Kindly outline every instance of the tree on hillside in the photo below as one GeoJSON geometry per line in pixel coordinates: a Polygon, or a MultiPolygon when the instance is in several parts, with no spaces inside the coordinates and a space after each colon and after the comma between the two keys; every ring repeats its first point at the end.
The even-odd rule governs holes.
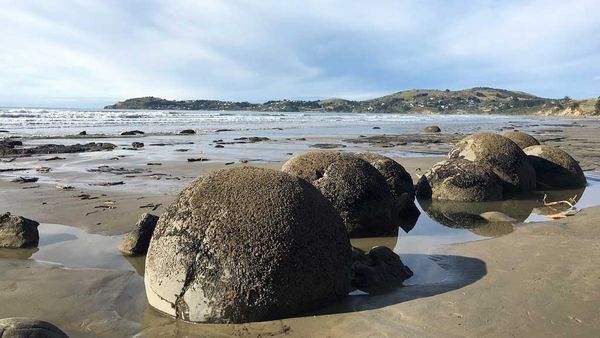
{"type": "Polygon", "coordinates": [[[575,110],[579,109],[580,105],[580,102],[578,101],[572,101],[572,103],[568,106],[572,109],[570,110],[575,110]]]}
{"type": "Polygon", "coordinates": [[[600,96],[599,96],[596,101],[595,106],[595,110],[596,114],[600,114],[600,96]]]}

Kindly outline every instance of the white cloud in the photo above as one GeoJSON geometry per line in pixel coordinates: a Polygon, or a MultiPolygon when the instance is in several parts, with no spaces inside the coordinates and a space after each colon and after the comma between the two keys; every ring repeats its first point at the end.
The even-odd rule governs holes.
{"type": "Polygon", "coordinates": [[[81,0],[44,2],[23,0],[16,2],[3,1],[0,16],[0,104],[26,104],[79,100],[85,102],[109,103],[113,100],[136,96],[153,95],[171,98],[214,98],[259,101],[270,98],[339,97],[362,98],[414,87],[456,88],[480,85],[500,85],[548,96],[597,96],[600,91],[595,80],[584,74],[600,72],[600,23],[596,18],[600,5],[597,1],[585,0],[572,3],[557,0],[452,2],[444,1],[292,1],[155,1],[81,0]]]}

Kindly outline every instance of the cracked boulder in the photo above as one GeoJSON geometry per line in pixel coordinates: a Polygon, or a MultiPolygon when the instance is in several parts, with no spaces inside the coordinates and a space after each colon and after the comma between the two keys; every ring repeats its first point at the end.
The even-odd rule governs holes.
{"type": "Polygon", "coordinates": [[[508,193],[523,192],[533,190],[536,184],[536,174],[533,168],[528,161],[527,157],[523,151],[516,143],[505,137],[494,133],[480,132],[469,136],[458,142],[449,153],[449,158],[462,158],[472,162],[487,164],[503,183],[504,192],[508,193]]]}
{"type": "Polygon", "coordinates": [[[18,317],[11,318],[0,319],[0,338],[68,338],[67,334],[54,325],[48,322],[34,319],[18,317]]]}
{"type": "Polygon", "coordinates": [[[133,256],[136,255],[142,255],[147,252],[152,235],[159,217],[148,213],[143,213],[132,231],[125,236],[122,242],[117,249],[125,255],[133,256]]]}
{"type": "Polygon", "coordinates": [[[396,205],[396,201],[386,180],[376,168],[361,158],[349,153],[322,151],[324,152],[308,152],[294,157],[286,162],[282,167],[282,171],[302,178],[310,182],[319,189],[338,211],[343,219],[350,237],[365,237],[397,235],[399,223],[398,221],[399,215],[396,205]]]}
{"type": "Polygon", "coordinates": [[[540,144],[538,140],[534,137],[526,133],[518,131],[510,131],[502,134],[502,137],[503,136],[511,140],[517,144],[521,149],[524,149],[530,146],[538,145],[540,144]]]}
{"type": "Polygon", "coordinates": [[[175,202],[161,215],[151,241],[146,260],[145,273],[146,294],[150,305],[163,313],[192,322],[237,323],[278,319],[317,309],[345,297],[350,287],[351,247],[341,218],[328,200],[313,186],[304,180],[279,171],[245,166],[215,171],[190,183],[179,195],[175,202]]]}
{"type": "Polygon", "coordinates": [[[587,182],[585,176],[578,162],[574,159],[566,152],[556,147],[547,145],[536,145],[524,149],[529,161],[535,169],[538,185],[542,188],[561,189],[586,187],[587,182]]]}
{"type": "Polygon", "coordinates": [[[12,215],[8,212],[0,215],[0,247],[9,248],[18,248],[33,247],[37,246],[39,241],[38,222],[19,216],[12,215]]]}
{"type": "Polygon", "coordinates": [[[477,202],[501,200],[503,197],[503,187],[501,181],[494,172],[491,167],[484,163],[473,162],[460,158],[456,158],[443,161],[436,164],[420,178],[417,184],[416,194],[419,199],[430,200],[442,200],[472,202],[477,202]]]}

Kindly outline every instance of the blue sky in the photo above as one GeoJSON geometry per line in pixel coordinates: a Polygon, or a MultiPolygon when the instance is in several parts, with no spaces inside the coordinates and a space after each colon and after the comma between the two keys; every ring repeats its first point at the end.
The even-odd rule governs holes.
{"type": "Polygon", "coordinates": [[[266,0],[259,1],[91,0],[60,1],[0,0],[0,106],[46,106],[99,107],[125,98],[152,95],[170,99],[207,98],[259,102],[269,99],[315,99],[333,97],[364,99],[413,88],[459,89],[477,86],[488,86],[527,91],[541,96],[586,98],[600,96],[600,0],[556,1],[454,1],[450,0],[428,1],[288,1],[266,0]]]}

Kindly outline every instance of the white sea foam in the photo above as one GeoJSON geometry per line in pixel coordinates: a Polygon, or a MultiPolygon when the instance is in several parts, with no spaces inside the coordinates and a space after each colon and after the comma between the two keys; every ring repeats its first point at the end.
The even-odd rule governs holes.
{"type": "MultiPolygon", "coordinates": [[[[147,132],[175,132],[185,127],[208,131],[223,128],[239,130],[261,130],[273,128],[290,129],[305,129],[311,134],[318,131],[336,129],[335,134],[351,134],[360,129],[369,129],[374,126],[391,128],[390,132],[416,132],[421,127],[428,124],[437,124],[447,130],[456,131],[469,131],[499,125],[509,121],[530,120],[529,118],[502,116],[448,115],[419,115],[366,113],[292,112],[288,113],[272,112],[247,112],[183,111],[156,110],[148,111],[61,109],[26,109],[0,108],[0,129],[7,129],[16,134],[48,136],[62,136],[85,130],[107,134],[116,134],[128,128],[143,129],[147,132]]],[[[322,135],[329,135],[328,131],[322,135]]]]}

